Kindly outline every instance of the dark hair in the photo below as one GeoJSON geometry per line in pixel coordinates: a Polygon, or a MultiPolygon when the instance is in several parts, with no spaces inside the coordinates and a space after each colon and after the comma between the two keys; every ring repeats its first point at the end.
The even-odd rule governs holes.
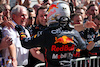
{"type": "Polygon", "coordinates": [[[28,12],[33,12],[33,9],[31,8],[27,8],[28,12]]]}
{"type": "Polygon", "coordinates": [[[47,6],[43,6],[43,5],[39,8],[38,9],[36,14],[35,23],[33,24],[36,24],[36,19],[38,15],[39,11],[39,10],[43,9],[47,9],[47,6]]]}
{"type": "Polygon", "coordinates": [[[49,0],[43,0],[44,4],[45,3],[49,0]]]}
{"type": "Polygon", "coordinates": [[[88,11],[92,6],[96,6],[98,5],[92,4],[88,6],[87,9],[88,11]]]}
{"type": "Polygon", "coordinates": [[[37,10],[36,17],[37,17],[39,10],[43,9],[47,9],[47,6],[42,6],[37,10]]]}

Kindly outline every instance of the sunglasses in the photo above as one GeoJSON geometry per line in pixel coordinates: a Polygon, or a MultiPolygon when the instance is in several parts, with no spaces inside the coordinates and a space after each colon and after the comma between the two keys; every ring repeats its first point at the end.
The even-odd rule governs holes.
{"type": "Polygon", "coordinates": [[[34,19],[37,17],[29,17],[29,19],[35,18],[34,19]]]}

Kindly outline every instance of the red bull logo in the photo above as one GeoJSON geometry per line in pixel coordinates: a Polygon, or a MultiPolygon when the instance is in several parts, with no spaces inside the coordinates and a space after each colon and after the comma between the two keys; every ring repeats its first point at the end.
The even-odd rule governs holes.
{"type": "Polygon", "coordinates": [[[73,51],[75,47],[75,45],[71,44],[73,45],[69,47],[68,45],[63,45],[60,47],[55,46],[57,45],[52,45],[51,50],[52,51],[58,52],[61,51],[73,51]]]}
{"type": "Polygon", "coordinates": [[[58,2],[57,5],[55,4],[52,4],[49,8],[48,13],[51,9],[55,8],[59,8],[57,6],[59,4],[58,2]]]}
{"type": "Polygon", "coordinates": [[[57,43],[67,44],[68,43],[74,43],[73,38],[70,38],[66,36],[63,36],[57,39],[57,37],[55,37],[55,43],[54,41],[55,45],[57,43]]]}

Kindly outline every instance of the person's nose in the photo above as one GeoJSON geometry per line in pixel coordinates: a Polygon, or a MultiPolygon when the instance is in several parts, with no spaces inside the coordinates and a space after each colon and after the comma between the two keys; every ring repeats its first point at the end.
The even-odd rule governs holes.
{"type": "Polygon", "coordinates": [[[45,17],[44,15],[43,19],[47,19],[46,15],[45,17]]]}
{"type": "Polygon", "coordinates": [[[22,17],[24,18],[22,19],[27,19],[29,17],[26,15],[22,17]]]}
{"type": "Polygon", "coordinates": [[[7,10],[7,13],[10,13],[10,10],[7,10]]]}

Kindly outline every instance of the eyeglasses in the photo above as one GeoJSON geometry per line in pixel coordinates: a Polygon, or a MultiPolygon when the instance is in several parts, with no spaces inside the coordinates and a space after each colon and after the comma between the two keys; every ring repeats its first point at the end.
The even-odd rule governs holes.
{"type": "Polygon", "coordinates": [[[37,17],[29,17],[29,19],[33,19],[34,18],[35,19],[37,17]]]}

